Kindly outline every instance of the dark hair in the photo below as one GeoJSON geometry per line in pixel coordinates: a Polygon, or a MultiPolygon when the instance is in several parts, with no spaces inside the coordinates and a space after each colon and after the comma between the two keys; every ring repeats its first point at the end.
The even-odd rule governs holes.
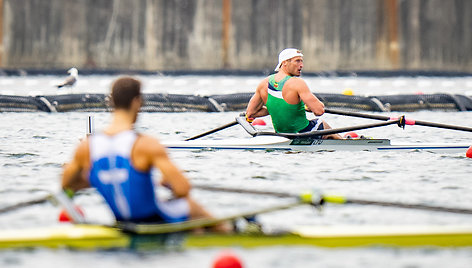
{"type": "Polygon", "coordinates": [[[139,97],[141,94],[141,82],[138,80],[131,77],[121,77],[114,82],[112,86],[111,94],[111,98],[114,108],[123,109],[129,109],[132,101],[135,97],[139,97]]]}

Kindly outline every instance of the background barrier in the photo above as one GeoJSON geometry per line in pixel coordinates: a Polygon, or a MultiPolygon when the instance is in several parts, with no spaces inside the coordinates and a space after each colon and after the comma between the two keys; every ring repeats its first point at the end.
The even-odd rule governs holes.
{"type": "Polygon", "coordinates": [[[357,70],[432,70],[472,72],[472,0],[441,0],[362,0],[356,1],[334,0],[97,0],[0,0],[0,69],[67,69],[73,66],[79,69],[100,70],[108,69],[162,71],[189,70],[193,71],[204,70],[263,70],[270,72],[275,68],[278,53],[285,47],[296,47],[302,49],[305,56],[305,72],[357,70]]]}
{"type": "MultiPolygon", "coordinates": [[[[315,95],[329,108],[343,108],[349,110],[358,110],[384,112],[398,111],[440,110],[445,111],[472,111],[472,98],[458,94],[434,94],[410,95],[365,96],[315,93],[315,95]]],[[[211,112],[244,111],[253,93],[239,93],[235,94],[203,96],[170,94],[144,94],[144,104],[142,108],[142,112],[211,112]]],[[[106,112],[112,109],[109,104],[107,94],[69,94],[67,95],[33,96],[16,96],[0,95],[0,112],[60,112],[83,111],[101,111],[106,112]]]]}

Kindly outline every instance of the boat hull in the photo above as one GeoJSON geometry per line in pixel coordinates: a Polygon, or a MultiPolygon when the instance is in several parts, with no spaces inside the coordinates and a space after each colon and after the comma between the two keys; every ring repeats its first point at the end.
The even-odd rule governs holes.
{"type": "Polygon", "coordinates": [[[269,151],[273,150],[290,151],[306,151],[310,152],[329,151],[412,151],[421,150],[434,152],[457,153],[465,153],[470,146],[469,144],[437,143],[436,144],[424,143],[393,144],[387,139],[352,139],[338,140],[316,139],[291,139],[275,136],[256,136],[256,137],[245,139],[205,140],[177,141],[166,141],[162,143],[169,149],[178,150],[264,150],[269,151]]]}
{"type": "Polygon", "coordinates": [[[50,248],[68,248],[88,250],[103,249],[150,249],[174,247],[226,247],[231,246],[250,247],[273,246],[308,246],[331,247],[364,247],[377,246],[400,247],[457,247],[472,246],[472,226],[308,226],[295,228],[290,231],[266,233],[230,234],[208,234],[176,233],[153,235],[134,235],[122,232],[116,228],[94,225],[73,225],[69,225],[46,228],[37,228],[25,230],[5,230],[0,232],[0,249],[29,248],[43,247],[50,248]]]}

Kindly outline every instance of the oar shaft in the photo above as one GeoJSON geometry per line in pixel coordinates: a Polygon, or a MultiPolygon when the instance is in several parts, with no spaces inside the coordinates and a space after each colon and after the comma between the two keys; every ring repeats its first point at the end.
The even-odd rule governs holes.
{"type": "Polygon", "coordinates": [[[414,120],[416,121],[414,121],[416,125],[420,125],[424,126],[440,128],[456,130],[471,132],[472,132],[472,127],[468,127],[452,125],[438,123],[422,121],[414,120]]]}
{"type": "Polygon", "coordinates": [[[357,117],[370,119],[383,120],[385,121],[390,120],[390,117],[388,116],[377,115],[369,114],[354,112],[337,110],[333,109],[325,108],[325,112],[327,113],[340,115],[344,115],[353,117],[357,117]]]}
{"type": "Polygon", "coordinates": [[[62,206],[70,218],[73,223],[85,223],[85,220],[84,216],[80,214],[74,206],[72,202],[69,198],[64,191],[61,191],[54,195],[55,200],[62,206]]]}
{"type": "Polygon", "coordinates": [[[47,196],[40,198],[23,202],[12,205],[6,207],[0,208],[0,213],[10,212],[10,211],[28,206],[33,205],[44,203],[50,201],[51,197],[51,195],[47,195],[47,196]]]}
{"type": "Polygon", "coordinates": [[[454,213],[465,214],[472,214],[472,209],[462,208],[456,208],[437,206],[428,205],[420,204],[414,204],[398,202],[393,202],[372,200],[358,199],[352,198],[348,198],[341,196],[327,195],[322,198],[324,202],[330,203],[341,204],[346,204],[369,205],[392,207],[410,209],[416,209],[433,211],[442,212],[454,213]]]}
{"type": "Polygon", "coordinates": [[[200,134],[189,138],[185,139],[185,141],[194,140],[208,135],[216,132],[227,128],[235,125],[238,124],[237,121],[234,121],[232,122],[219,127],[206,132],[200,134]]]}
{"type": "MultiPolygon", "coordinates": [[[[395,124],[399,124],[400,120],[401,119],[398,119],[394,120],[388,120],[390,121],[380,123],[372,124],[361,125],[357,126],[340,128],[322,130],[310,132],[310,133],[314,133],[311,135],[327,135],[334,134],[351,131],[366,129],[380,127],[395,124]]],[[[306,133],[301,133],[304,134],[308,134],[306,133]]]]}
{"type": "Polygon", "coordinates": [[[469,209],[455,208],[444,207],[427,205],[419,204],[413,204],[394,202],[376,201],[366,200],[352,199],[348,199],[346,203],[350,204],[373,205],[382,206],[402,208],[411,209],[417,209],[434,211],[443,212],[457,213],[466,214],[472,214],[472,210],[469,209]]]}
{"type": "Polygon", "coordinates": [[[296,198],[305,203],[310,203],[314,205],[320,205],[323,203],[346,204],[371,205],[391,207],[410,209],[415,209],[462,214],[472,214],[472,209],[464,208],[456,208],[419,204],[414,204],[398,202],[381,201],[350,198],[337,195],[321,195],[319,199],[318,196],[314,196],[313,193],[309,193],[309,197],[304,197],[305,194],[298,195],[294,194],[271,191],[242,189],[231,188],[203,185],[194,185],[194,188],[203,190],[250,194],[263,195],[285,198],[296,198]]]}
{"type": "Polygon", "coordinates": [[[234,193],[252,194],[261,195],[266,195],[283,198],[293,198],[300,197],[297,195],[286,193],[271,191],[254,190],[248,189],[244,189],[228,188],[215,186],[203,185],[193,185],[194,188],[202,190],[211,191],[227,192],[234,193]]]}
{"type": "MultiPolygon", "coordinates": [[[[432,127],[464,131],[472,132],[472,127],[468,127],[453,125],[439,123],[431,122],[416,120],[406,119],[405,125],[418,125],[432,127]]],[[[394,117],[379,115],[368,114],[355,112],[337,110],[335,109],[330,109],[326,108],[325,111],[326,113],[356,117],[365,118],[370,119],[381,120],[385,121],[395,119],[394,117]]]]}
{"type": "Polygon", "coordinates": [[[231,221],[239,218],[243,218],[266,213],[287,209],[305,204],[304,202],[300,201],[293,201],[290,203],[277,205],[269,207],[257,209],[247,212],[239,213],[227,216],[215,218],[204,218],[198,219],[177,223],[153,224],[138,224],[127,222],[118,222],[117,226],[121,229],[131,233],[142,234],[153,234],[175,232],[186,231],[198,228],[213,226],[219,224],[223,222],[231,221]]]}
{"type": "Polygon", "coordinates": [[[394,120],[390,120],[386,122],[377,123],[361,125],[348,127],[328,129],[301,133],[285,133],[263,132],[256,132],[255,136],[263,135],[278,136],[289,138],[289,139],[306,137],[319,136],[327,135],[332,134],[352,131],[380,127],[395,124],[401,125],[401,119],[396,119],[394,120]]]}

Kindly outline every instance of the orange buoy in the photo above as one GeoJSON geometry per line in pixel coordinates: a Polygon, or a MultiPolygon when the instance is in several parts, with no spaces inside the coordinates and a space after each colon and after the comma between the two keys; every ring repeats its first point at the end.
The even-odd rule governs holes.
{"type": "Polygon", "coordinates": [[[213,264],[212,268],[243,268],[242,262],[241,261],[237,256],[230,252],[226,251],[217,256],[213,264]]]}
{"type": "Polygon", "coordinates": [[[470,146],[467,151],[466,153],[466,157],[471,158],[472,158],[472,146],[470,146]]]}
{"type": "Polygon", "coordinates": [[[359,135],[357,133],[353,132],[349,132],[345,134],[344,137],[346,139],[350,139],[359,138],[359,135]]]}
{"type": "MultiPolygon", "coordinates": [[[[59,215],[58,220],[60,222],[70,222],[71,220],[68,214],[65,209],[62,209],[59,215]]],[[[80,214],[83,216],[85,216],[83,211],[79,206],[75,206],[75,208],[78,212],[80,214]]]]}

